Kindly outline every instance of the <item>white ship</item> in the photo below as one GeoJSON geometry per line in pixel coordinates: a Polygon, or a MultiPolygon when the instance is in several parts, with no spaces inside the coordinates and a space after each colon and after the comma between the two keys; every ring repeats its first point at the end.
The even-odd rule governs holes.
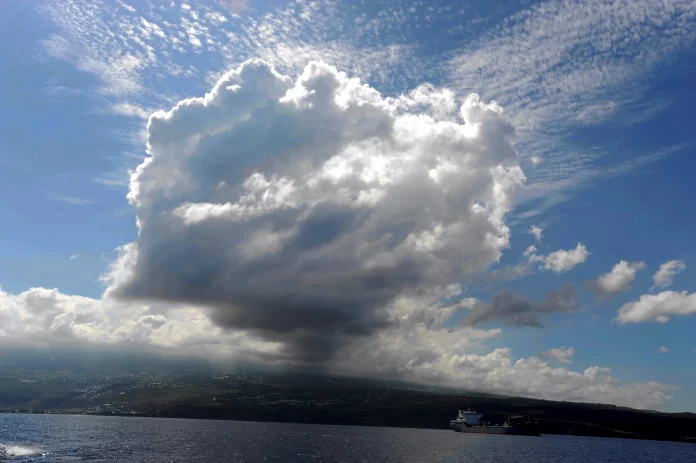
{"type": "Polygon", "coordinates": [[[525,418],[521,416],[508,417],[502,425],[492,425],[482,421],[483,414],[468,409],[458,411],[457,418],[450,422],[450,428],[456,432],[469,433],[496,434],[540,436],[534,425],[528,417],[526,422],[518,420],[525,418]]]}

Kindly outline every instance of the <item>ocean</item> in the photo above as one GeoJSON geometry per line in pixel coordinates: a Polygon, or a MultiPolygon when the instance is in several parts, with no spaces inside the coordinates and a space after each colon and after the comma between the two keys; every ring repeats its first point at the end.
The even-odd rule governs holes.
{"type": "Polygon", "coordinates": [[[466,435],[447,430],[440,430],[224,421],[59,415],[0,414],[0,456],[0,460],[19,462],[310,462],[474,462],[478,463],[555,462],[571,463],[606,462],[644,463],[651,462],[696,462],[696,444],[548,435],[536,437],[482,435],[466,435]]]}

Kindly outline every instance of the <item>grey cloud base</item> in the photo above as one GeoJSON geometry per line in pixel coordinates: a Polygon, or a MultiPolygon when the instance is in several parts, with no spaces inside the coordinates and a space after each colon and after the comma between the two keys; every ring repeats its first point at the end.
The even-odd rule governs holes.
{"type": "Polygon", "coordinates": [[[570,284],[566,284],[558,290],[549,292],[543,303],[536,303],[507,289],[495,295],[490,304],[479,304],[466,314],[462,321],[463,326],[472,326],[491,319],[498,319],[512,325],[541,327],[543,322],[538,318],[541,314],[574,312],[580,308],[575,301],[575,292],[570,284]]]}

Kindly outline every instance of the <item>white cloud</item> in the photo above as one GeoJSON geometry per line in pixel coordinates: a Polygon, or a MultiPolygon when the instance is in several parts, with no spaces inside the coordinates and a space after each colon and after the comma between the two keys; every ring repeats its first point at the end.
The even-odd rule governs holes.
{"type": "Polygon", "coordinates": [[[543,160],[538,156],[534,155],[529,158],[529,159],[533,166],[535,167],[539,165],[543,160]]]}
{"type": "Polygon", "coordinates": [[[576,266],[586,261],[587,258],[590,254],[582,243],[578,243],[575,249],[567,250],[558,250],[546,256],[541,256],[532,254],[529,257],[530,262],[538,262],[542,263],[540,269],[550,270],[556,273],[560,273],[568,271],[572,269],[576,266]]]}
{"type": "Polygon", "coordinates": [[[323,63],[311,63],[294,83],[262,61],[251,61],[224,75],[206,97],[181,101],[170,112],[155,112],[148,122],[148,157],[131,178],[129,201],[134,205],[140,230],[139,240],[126,248],[111,273],[109,293],[123,297],[187,301],[210,307],[212,318],[223,327],[246,328],[275,341],[282,340],[296,356],[329,355],[347,341],[393,322],[386,307],[398,298],[459,282],[466,275],[487,269],[509,245],[510,232],[504,221],[516,187],[525,181],[509,139],[513,133],[498,105],[482,103],[477,95],[470,95],[460,104],[458,121],[440,121],[411,109],[421,105],[402,105],[381,97],[375,90],[323,63]]]}
{"type": "Polygon", "coordinates": [[[75,326],[86,338],[96,341],[101,341],[98,335],[92,336],[88,327],[104,321],[105,317],[98,300],[84,297],[63,295],[56,289],[32,288],[15,296],[0,290],[0,337],[3,341],[12,340],[28,340],[44,338],[50,342],[59,342],[74,337],[69,325],[75,326]]]}
{"type": "Polygon", "coordinates": [[[588,105],[583,108],[578,114],[576,118],[578,121],[584,124],[595,124],[599,123],[608,117],[616,108],[616,103],[613,101],[607,101],[588,105]]]}
{"type": "Polygon", "coordinates": [[[129,5],[124,2],[120,0],[116,0],[119,5],[126,10],[131,13],[135,13],[136,11],[136,9],[130,5],[129,5]]]}
{"type": "Polygon", "coordinates": [[[559,348],[553,348],[549,350],[542,353],[542,357],[554,360],[562,364],[568,364],[572,363],[572,358],[575,352],[573,347],[568,347],[564,346],[559,348]]]}
{"type": "Polygon", "coordinates": [[[199,309],[187,305],[161,306],[154,304],[124,304],[107,298],[100,300],[79,296],[62,294],[56,289],[33,288],[16,295],[0,290],[0,343],[24,346],[33,345],[53,347],[81,345],[85,342],[101,345],[122,346],[135,344],[144,347],[161,347],[171,353],[184,353],[209,357],[236,359],[259,362],[269,355],[280,355],[281,344],[265,341],[241,331],[230,332],[220,329],[199,309]]]}
{"type": "Polygon", "coordinates": [[[536,241],[541,241],[544,229],[538,226],[534,225],[532,225],[529,230],[529,233],[533,235],[534,236],[536,241]]]}
{"type": "Polygon", "coordinates": [[[79,258],[80,256],[80,254],[75,254],[70,256],[69,255],[69,260],[75,260],[79,258]]]}
{"type": "Polygon", "coordinates": [[[242,11],[248,8],[250,0],[219,0],[220,3],[234,13],[242,11]]]}
{"type": "Polygon", "coordinates": [[[124,102],[113,104],[110,109],[112,113],[147,120],[154,111],[140,106],[124,102]]]}
{"type": "Polygon", "coordinates": [[[603,296],[611,297],[626,291],[630,288],[630,284],[634,281],[637,271],[643,269],[646,265],[642,262],[635,262],[629,263],[623,260],[613,266],[610,272],[602,275],[596,280],[588,281],[586,286],[603,296]]]}
{"type": "MultiPolygon", "coordinates": [[[[511,350],[506,348],[495,349],[486,354],[468,353],[473,349],[480,349],[486,341],[499,338],[500,329],[482,330],[471,328],[450,329],[442,326],[444,319],[473,305],[473,299],[446,306],[441,305],[440,296],[451,296],[459,290],[447,288],[414,298],[402,298],[393,302],[389,309],[397,323],[367,338],[353,341],[338,351],[330,370],[342,373],[401,379],[420,383],[556,400],[609,403],[640,408],[654,408],[671,399],[672,386],[655,382],[634,383],[623,382],[607,374],[610,368],[594,366],[580,372],[552,367],[537,357],[513,359],[511,350]]],[[[170,352],[233,360],[291,364],[293,359],[287,356],[283,344],[266,340],[242,330],[218,328],[204,311],[190,306],[124,304],[107,298],[100,300],[62,294],[56,289],[32,288],[16,295],[0,291],[0,343],[17,345],[70,346],[85,342],[103,346],[133,345],[157,347],[170,352]]]]}
{"type": "Polygon", "coordinates": [[[424,84],[411,91],[406,95],[401,95],[394,99],[393,103],[398,108],[409,111],[417,111],[429,114],[438,120],[455,121],[462,102],[458,99],[456,94],[452,90],[444,88],[437,88],[431,84],[424,84]]]}
{"type": "Polygon", "coordinates": [[[638,301],[634,301],[624,304],[620,309],[615,320],[622,324],[655,321],[662,323],[669,321],[669,317],[673,315],[687,315],[696,313],[696,293],[665,291],[658,294],[645,294],[641,296],[638,301]]]}
{"type": "Polygon", "coordinates": [[[217,25],[227,22],[227,18],[222,14],[218,12],[210,11],[205,14],[206,18],[212,22],[217,25]]]}
{"type": "Polygon", "coordinates": [[[671,393],[677,388],[657,382],[625,383],[607,373],[612,371],[607,367],[594,366],[578,372],[562,367],[552,367],[537,356],[513,359],[510,349],[498,348],[485,355],[460,353],[453,352],[446,343],[456,342],[456,338],[441,332],[425,339],[417,338],[418,343],[410,342],[409,338],[375,344],[368,342],[352,353],[356,365],[384,365],[387,358],[394,366],[387,372],[374,369],[372,376],[397,376],[405,380],[466,389],[555,400],[609,403],[623,406],[652,409],[672,398],[671,393]],[[417,346],[428,346],[420,351],[417,346]]]}
{"type": "Polygon", "coordinates": [[[684,261],[680,260],[671,260],[660,265],[659,270],[653,275],[654,287],[667,287],[673,285],[673,279],[677,274],[686,269],[686,265],[684,261]]]}
{"type": "Polygon", "coordinates": [[[537,250],[536,246],[535,245],[531,245],[529,246],[528,246],[523,254],[524,257],[529,257],[535,254],[537,250]]]}
{"type": "Polygon", "coordinates": [[[659,347],[657,351],[662,354],[667,353],[671,350],[667,347],[663,345],[659,347]]]}

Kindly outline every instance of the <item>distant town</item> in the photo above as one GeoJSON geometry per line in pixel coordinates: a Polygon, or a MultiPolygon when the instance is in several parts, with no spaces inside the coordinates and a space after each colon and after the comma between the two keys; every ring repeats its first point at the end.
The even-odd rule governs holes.
{"type": "Polygon", "coordinates": [[[0,371],[0,413],[75,414],[297,422],[328,424],[446,428],[458,409],[468,403],[486,412],[486,421],[502,423],[508,413],[528,413],[539,423],[543,433],[564,434],[696,442],[696,414],[687,413],[673,414],[636,410],[608,405],[585,404],[500,396],[476,392],[455,391],[404,384],[308,374],[211,373],[197,372],[171,374],[151,371],[113,374],[12,369],[0,371]]]}
{"type": "Polygon", "coordinates": [[[232,403],[257,407],[271,407],[283,405],[298,407],[322,407],[353,403],[374,404],[388,400],[395,393],[390,391],[357,390],[338,397],[330,397],[315,389],[282,387],[282,382],[268,377],[233,374],[214,376],[198,374],[165,375],[146,372],[113,376],[99,376],[64,374],[33,379],[5,377],[0,380],[0,413],[56,413],[110,415],[157,416],[167,413],[167,404],[174,404],[183,398],[201,405],[207,402],[214,407],[232,403]]]}

